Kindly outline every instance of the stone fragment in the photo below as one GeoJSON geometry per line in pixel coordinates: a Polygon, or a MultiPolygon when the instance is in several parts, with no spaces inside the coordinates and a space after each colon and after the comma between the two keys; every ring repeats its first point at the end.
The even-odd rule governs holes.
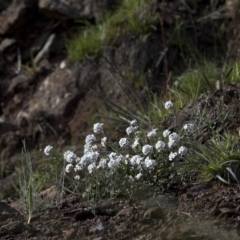
{"type": "Polygon", "coordinates": [[[17,233],[21,233],[25,230],[25,226],[23,222],[17,221],[16,222],[12,222],[4,225],[0,228],[2,230],[8,231],[7,232],[16,234],[17,233]]]}
{"type": "Polygon", "coordinates": [[[131,207],[125,208],[119,211],[116,216],[120,217],[121,216],[130,216],[131,215],[133,210],[134,210],[134,208],[132,205],[131,207]]]}
{"type": "MultiPolygon", "coordinates": [[[[39,0],[39,1],[38,5],[41,12],[46,15],[49,16],[57,18],[68,18],[72,19],[87,18],[97,18],[102,15],[104,9],[105,10],[108,6],[108,0],[98,1],[83,0],[79,1],[73,0],[39,0]]],[[[113,4],[116,1],[112,1],[113,4]]]]}
{"type": "Polygon", "coordinates": [[[173,207],[177,206],[178,202],[178,199],[174,197],[171,197],[163,195],[159,195],[159,196],[151,198],[141,201],[141,203],[143,208],[158,207],[173,207]]]}
{"type": "Polygon", "coordinates": [[[15,131],[19,130],[17,129],[19,128],[15,125],[11,123],[4,120],[2,119],[4,118],[0,118],[0,136],[8,132],[15,131]]]}
{"type": "Polygon", "coordinates": [[[0,34],[4,35],[5,34],[14,32],[16,30],[22,26],[26,21],[26,13],[27,15],[26,9],[26,5],[23,0],[20,3],[16,2],[12,3],[7,9],[0,14],[0,23],[1,21],[0,28],[0,34]]]}
{"type": "Polygon", "coordinates": [[[145,218],[158,219],[164,219],[164,214],[161,208],[159,207],[154,207],[147,209],[144,213],[143,217],[145,218]]]}

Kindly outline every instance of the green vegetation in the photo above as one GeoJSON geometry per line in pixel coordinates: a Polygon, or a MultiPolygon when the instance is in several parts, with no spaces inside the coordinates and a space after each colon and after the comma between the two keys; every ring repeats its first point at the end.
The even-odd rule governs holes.
{"type": "Polygon", "coordinates": [[[112,14],[106,13],[102,21],[96,25],[93,25],[86,23],[86,27],[84,31],[73,35],[68,39],[66,41],[66,45],[67,51],[69,56],[71,60],[77,61],[87,56],[96,56],[103,47],[104,43],[112,41],[113,39],[122,34],[129,34],[127,33],[135,34],[148,33],[153,31],[157,28],[155,26],[159,20],[156,14],[153,14],[151,7],[151,1],[141,0],[124,0],[121,5],[117,8],[116,12],[112,14]]]}

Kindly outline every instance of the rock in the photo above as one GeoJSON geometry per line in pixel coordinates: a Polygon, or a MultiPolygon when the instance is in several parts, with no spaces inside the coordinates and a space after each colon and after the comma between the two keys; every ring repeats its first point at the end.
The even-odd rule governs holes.
{"type": "Polygon", "coordinates": [[[68,240],[72,239],[75,239],[76,238],[77,230],[73,228],[72,228],[68,230],[67,230],[63,233],[65,233],[65,239],[70,239],[68,240]]]}
{"type": "Polygon", "coordinates": [[[89,228],[89,232],[93,232],[93,233],[104,230],[105,228],[104,224],[105,225],[102,221],[98,221],[92,224],[91,225],[89,228]]]}
{"type": "Polygon", "coordinates": [[[17,221],[15,222],[9,223],[2,226],[0,229],[3,230],[7,231],[7,232],[16,234],[17,233],[21,233],[25,230],[25,226],[23,222],[17,221]]]}
{"type": "MultiPolygon", "coordinates": [[[[30,75],[24,72],[22,72],[22,73],[15,76],[9,81],[10,83],[10,84],[5,94],[15,94],[16,97],[18,92],[21,90],[26,90],[30,87],[29,86],[33,79],[30,75]]],[[[14,102],[18,103],[18,102],[17,98],[15,98],[14,102]]]]}
{"type": "Polygon", "coordinates": [[[142,206],[143,208],[158,207],[165,207],[163,208],[170,207],[176,207],[178,203],[178,199],[174,197],[170,197],[165,195],[159,195],[159,196],[145,200],[141,201],[142,206]]]}
{"type": "Polygon", "coordinates": [[[104,237],[95,237],[97,238],[93,238],[92,240],[104,240],[104,237]]]}
{"type": "Polygon", "coordinates": [[[194,197],[192,193],[185,193],[181,195],[181,200],[186,201],[193,200],[194,197]]]}
{"type": "Polygon", "coordinates": [[[144,213],[143,217],[145,218],[158,219],[164,219],[164,214],[161,208],[159,207],[154,207],[147,209],[144,213]]]}
{"type": "Polygon", "coordinates": [[[0,50],[3,54],[6,50],[7,52],[9,49],[10,48],[14,45],[16,44],[16,40],[11,38],[5,38],[0,44],[0,50]]]}
{"type": "Polygon", "coordinates": [[[83,1],[69,0],[39,0],[39,1],[38,5],[41,12],[46,15],[49,16],[57,18],[68,18],[73,19],[86,18],[90,19],[95,18],[99,18],[110,4],[109,4],[111,1],[112,5],[114,5],[116,1],[105,0],[101,1],[81,0],[83,1]]]}
{"type": "Polygon", "coordinates": [[[6,10],[1,13],[0,18],[1,25],[0,26],[0,34],[4,35],[2,34],[12,33],[23,26],[25,23],[27,19],[27,16],[26,5],[23,0],[21,3],[13,2],[6,10]]]}
{"type": "Polygon", "coordinates": [[[10,214],[18,212],[17,211],[6,203],[1,201],[0,204],[0,214],[10,214]]]}
{"type": "Polygon", "coordinates": [[[14,215],[16,212],[17,214],[17,211],[6,203],[4,202],[0,202],[0,222],[5,221],[10,217],[14,215]]]}
{"type": "Polygon", "coordinates": [[[235,209],[229,208],[219,208],[220,212],[221,212],[220,217],[226,216],[230,217],[234,217],[239,216],[239,212],[235,209]]]}
{"type": "Polygon", "coordinates": [[[31,115],[35,112],[41,111],[47,114],[51,114],[57,116],[64,116],[68,117],[75,108],[75,104],[79,101],[81,95],[78,89],[75,84],[75,80],[71,71],[65,68],[66,69],[56,69],[54,72],[44,79],[35,93],[29,105],[28,111],[31,115]],[[41,99],[41,101],[38,100],[41,99]]]}
{"type": "Polygon", "coordinates": [[[88,210],[83,210],[81,211],[76,213],[75,217],[76,221],[83,221],[87,219],[91,219],[94,218],[94,213],[93,215],[92,211],[88,210]]]}
{"type": "Polygon", "coordinates": [[[4,134],[12,131],[16,131],[20,129],[15,125],[2,119],[1,117],[0,119],[0,136],[4,134]]]}
{"type": "Polygon", "coordinates": [[[123,216],[128,216],[128,217],[133,213],[131,212],[135,209],[134,208],[133,206],[126,208],[119,211],[116,216],[120,217],[123,216]]]}

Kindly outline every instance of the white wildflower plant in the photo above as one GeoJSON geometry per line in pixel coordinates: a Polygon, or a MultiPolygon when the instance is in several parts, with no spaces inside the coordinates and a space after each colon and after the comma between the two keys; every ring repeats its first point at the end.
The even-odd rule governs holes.
{"type": "MultiPolygon", "coordinates": [[[[149,126],[152,119],[148,116],[141,118],[141,116],[136,114],[137,120],[126,119],[125,115],[120,118],[127,123],[126,127],[119,135],[112,138],[108,135],[103,123],[97,123],[93,125],[92,132],[86,137],[82,152],[67,149],[61,156],[64,161],[64,180],[67,179],[69,192],[77,192],[88,199],[93,200],[125,194],[133,195],[134,190],[154,187],[165,190],[173,183],[182,183],[190,176],[187,171],[189,161],[196,161],[199,159],[206,161],[211,157],[212,152],[217,153],[213,151],[206,157],[205,151],[196,139],[200,131],[196,127],[193,123],[187,123],[180,126],[177,118],[176,125],[171,123],[172,117],[168,118],[165,124],[154,122],[153,126],[149,126]],[[167,125],[173,127],[168,129],[162,127],[167,125]],[[186,172],[186,177],[180,174],[186,172]],[[198,151],[199,154],[194,154],[198,151]]],[[[174,114],[174,105],[170,100],[162,104],[165,109],[163,112],[164,117],[169,113],[174,114]]],[[[54,148],[48,144],[43,151],[47,158],[53,157],[54,153],[54,148]]],[[[234,177],[233,169],[229,168],[226,170],[234,177]]],[[[214,177],[217,177],[215,173],[214,177]]]]}
{"type": "MultiPolygon", "coordinates": [[[[95,200],[104,197],[112,197],[124,191],[126,193],[132,192],[135,186],[146,187],[154,185],[159,177],[162,179],[160,184],[168,184],[169,179],[166,174],[166,170],[177,176],[177,169],[180,164],[184,164],[184,158],[188,151],[188,148],[182,145],[184,134],[182,136],[176,132],[168,130],[162,131],[156,128],[152,128],[151,132],[140,129],[137,120],[131,120],[126,128],[125,133],[118,141],[112,141],[110,137],[105,134],[102,123],[97,123],[93,125],[93,133],[86,136],[84,148],[82,153],[78,154],[70,150],[64,151],[63,158],[65,162],[64,174],[73,185],[71,189],[82,193],[82,196],[95,200]]],[[[45,155],[51,154],[52,146],[47,146],[44,151],[45,155]]],[[[174,106],[168,103],[169,108],[174,106]]]]}

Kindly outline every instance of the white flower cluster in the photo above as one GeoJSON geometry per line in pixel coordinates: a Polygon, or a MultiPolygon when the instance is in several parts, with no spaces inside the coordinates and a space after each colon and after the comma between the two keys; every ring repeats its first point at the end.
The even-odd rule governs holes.
{"type": "Polygon", "coordinates": [[[194,124],[188,123],[189,124],[185,124],[183,128],[183,129],[188,131],[189,133],[193,133],[194,128],[194,124]]]}
{"type": "Polygon", "coordinates": [[[188,150],[189,149],[183,146],[181,146],[178,151],[178,155],[179,153],[182,157],[183,156],[187,153],[188,150]]]}
{"type": "Polygon", "coordinates": [[[147,137],[149,138],[153,138],[157,136],[157,130],[159,129],[156,129],[158,128],[154,129],[151,131],[147,133],[147,137]]]}
{"type": "Polygon", "coordinates": [[[176,152],[171,152],[169,155],[169,160],[171,161],[179,154],[176,152]]]}
{"type": "Polygon", "coordinates": [[[156,152],[162,152],[160,151],[164,150],[166,144],[165,143],[165,142],[159,140],[155,145],[156,150],[158,151],[156,152]]]}
{"type": "Polygon", "coordinates": [[[145,162],[145,167],[151,169],[153,169],[156,165],[156,161],[152,159],[151,159],[148,157],[146,158],[144,164],[145,162]]]}
{"type": "Polygon", "coordinates": [[[171,134],[171,130],[170,132],[168,129],[163,132],[163,137],[166,137],[170,135],[171,134]]]}
{"type": "Polygon", "coordinates": [[[153,151],[153,147],[151,145],[147,144],[148,145],[144,145],[142,148],[142,153],[145,155],[150,155],[153,151]]]}
{"type": "Polygon", "coordinates": [[[103,125],[105,124],[101,123],[97,123],[93,125],[93,131],[96,135],[97,134],[103,133],[103,125]]]}
{"type": "Polygon", "coordinates": [[[171,133],[168,137],[169,137],[168,147],[171,148],[175,146],[177,146],[178,143],[180,139],[180,136],[176,133],[175,132],[171,133]]]}
{"type": "Polygon", "coordinates": [[[130,141],[126,138],[121,138],[119,142],[120,147],[123,148],[128,148],[130,145],[130,141]]]}
{"type": "MultiPolygon", "coordinates": [[[[131,169],[131,171],[126,170],[126,173],[130,174],[129,178],[131,181],[143,179],[144,171],[148,170],[152,172],[165,158],[164,154],[168,154],[168,160],[173,161],[178,155],[182,157],[186,154],[188,149],[182,145],[177,151],[175,147],[179,146],[180,140],[180,136],[175,132],[168,130],[163,131],[163,137],[168,139],[167,143],[159,139],[158,129],[156,127],[150,131],[144,137],[139,131],[139,127],[136,120],[132,120],[126,130],[127,137],[124,137],[119,140],[119,151],[123,150],[124,154],[113,152],[106,152],[107,138],[102,135],[104,132],[102,123],[97,123],[93,125],[93,131],[95,134],[90,134],[86,136],[84,148],[84,153],[82,157],[78,157],[73,151],[66,151],[64,154],[64,158],[67,163],[65,171],[66,173],[75,172],[74,178],[77,180],[81,179],[81,171],[86,171],[90,174],[94,174],[96,172],[104,169],[108,171],[112,174],[116,169],[131,169]],[[169,155],[168,153],[170,151],[166,148],[166,144],[171,151],[169,155]],[[160,154],[164,155],[161,159],[160,154]],[[132,173],[135,176],[131,176],[132,173]]],[[[188,124],[184,126],[184,130],[193,131],[193,124],[188,124]]],[[[46,155],[49,154],[52,148],[51,146],[47,146],[44,151],[46,155]]],[[[166,110],[174,105],[170,101],[165,103],[166,110]]]]}
{"type": "Polygon", "coordinates": [[[49,145],[47,146],[46,146],[44,150],[44,154],[47,156],[49,156],[53,148],[54,147],[49,145]]]}
{"type": "Polygon", "coordinates": [[[165,109],[169,110],[168,109],[172,107],[173,107],[173,103],[171,101],[167,101],[167,103],[166,101],[164,105],[165,109]]]}
{"type": "Polygon", "coordinates": [[[130,161],[131,165],[134,165],[132,166],[136,165],[140,165],[142,163],[143,159],[144,158],[139,155],[135,155],[131,157],[130,161]]]}

